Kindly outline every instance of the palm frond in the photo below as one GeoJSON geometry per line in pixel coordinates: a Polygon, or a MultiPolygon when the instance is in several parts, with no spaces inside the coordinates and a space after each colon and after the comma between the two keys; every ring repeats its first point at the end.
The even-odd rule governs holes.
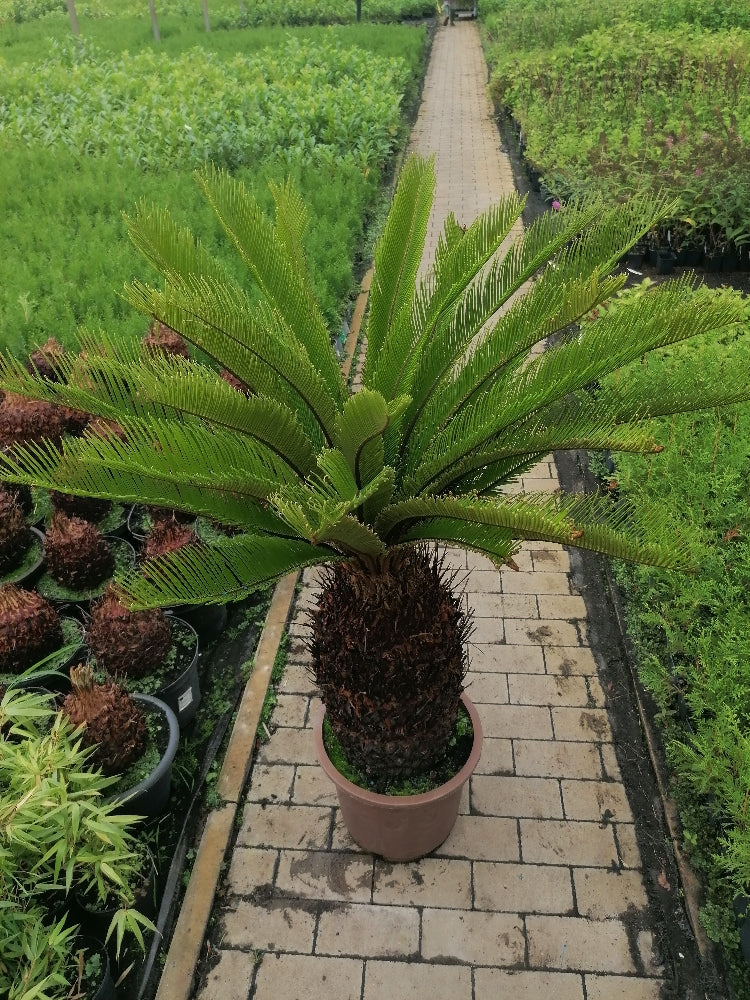
{"type": "Polygon", "coordinates": [[[663,284],[638,300],[636,308],[618,310],[560,342],[516,372],[512,380],[500,380],[457,414],[444,429],[435,435],[409,485],[415,492],[432,491],[433,485],[460,465],[465,457],[483,448],[500,432],[585,386],[594,383],[648,352],[684,339],[733,326],[739,314],[738,305],[709,295],[696,297],[687,278],[663,284]]]}
{"type": "Polygon", "coordinates": [[[340,406],[345,396],[345,386],[319,305],[312,288],[306,268],[298,267],[301,248],[298,237],[305,220],[293,217],[300,202],[277,187],[274,194],[281,211],[281,235],[264,216],[257,202],[252,199],[240,181],[210,167],[199,176],[201,186],[224,228],[238,250],[250,273],[266,300],[281,317],[303,347],[328,390],[334,406],[340,406]]]}
{"type": "Polygon", "coordinates": [[[380,388],[372,379],[372,371],[378,364],[379,358],[394,319],[404,306],[409,306],[414,296],[417,276],[423,253],[435,182],[433,161],[414,156],[408,159],[402,170],[383,233],[376,246],[374,257],[374,274],[370,292],[367,332],[367,347],[362,384],[374,389],[380,388]]]}
{"type": "Polygon", "coordinates": [[[342,557],[326,547],[317,547],[298,539],[271,538],[263,536],[245,535],[211,545],[187,546],[176,553],[148,560],[144,572],[133,571],[117,580],[132,608],[137,609],[194,603],[198,594],[204,603],[224,603],[241,599],[256,590],[271,585],[288,572],[311,565],[334,561],[342,557]]]}
{"type": "Polygon", "coordinates": [[[294,341],[279,315],[260,308],[252,308],[247,297],[238,297],[233,290],[211,280],[190,277],[186,282],[166,285],[162,292],[139,282],[131,283],[125,295],[133,305],[156,316],[168,325],[180,331],[193,343],[231,371],[253,390],[280,401],[293,410],[306,430],[311,431],[314,424],[327,443],[331,441],[337,412],[329,388],[301,345],[294,341]]]}
{"type": "Polygon", "coordinates": [[[284,481],[297,481],[294,472],[267,449],[258,444],[227,432],[214,431],[197,424],[180,424],[170,421],[129,419],[124,425],[125,437],[87,432],[82,439],[65,439],[61,451],[49,442],[19,444],[0,455],[0,475],[12,481],[29,483],[78,495],[167,506],[193,511],[233,525],[255,527],[262,523],[269,529],[286,535],[289,531],[272,515],[262,514],[258,505],[284,481]]]}
{"type": "Polygon", "coordinates": [[[422,497],[396,503],[385,509],[376,526],[379,534],[391,545],[415,538],[429,538],[429,521],[434,518],[483,526],[490,535],[493,529],[498,529],[501,543],[505,536],[573,545],[615,557],[673,569],[688,569],[692,564],[686,545],[675,531],[670,534],[669,522],[664,512],[653,509],[642,510],[601,495],[542,494],[497,495],[493,500],[475,497],[422,497]]]}

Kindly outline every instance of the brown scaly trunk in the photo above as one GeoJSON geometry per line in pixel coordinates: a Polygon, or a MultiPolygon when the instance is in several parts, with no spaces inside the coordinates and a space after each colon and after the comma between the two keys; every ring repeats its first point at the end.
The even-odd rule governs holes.
{"type": "Polygon", "coordinates": [[[310,613],[312,668],[331,725],[350,761],[372,777],[406,777],[428,770],[444,751],[453,732],[466,669],[464,647],[472,626],[452,589],[453,579],[447,574],[437,556],[423,548],[407,547],[380,556],[373,569],[356,560],[323,569],[323,589],[316,608],[310,613]]]}

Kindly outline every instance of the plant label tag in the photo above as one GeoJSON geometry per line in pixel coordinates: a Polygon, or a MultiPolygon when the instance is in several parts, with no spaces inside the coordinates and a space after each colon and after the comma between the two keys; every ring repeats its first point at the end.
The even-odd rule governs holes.
{"type": "Polygon", "coordinates": [[[191,688],[189,688],[180,695],[179,694],[177,702],[179,711],[183,711],[193,702],[193,693],[191,688]]]}

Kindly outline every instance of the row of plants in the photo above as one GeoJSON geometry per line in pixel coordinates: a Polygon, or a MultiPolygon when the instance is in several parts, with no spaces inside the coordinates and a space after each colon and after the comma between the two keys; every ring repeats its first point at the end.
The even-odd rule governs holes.
{"type": "MultiPolygon", "coordinates": [[[[738,995],[747,995],[750,983],[746,961],[750,961],[749,937],[742,958],[736,914],[750,889],[750,638],[748,623],[750,619],[750,513],[747,484],[750,478],[750,409],[744,404],[709,410],[700,414],[680,414],[655,420],[655,439],[664,450],[645,459],[621,453],[604,465],[598,457],[591,459],[605,490],[626,503],[663,503],[676,513],[676,529],[692,550],[697,572],[679,577],[656,569],[616,562],[613,569],[625,603],[627,625],[641,680],[652,696],[682,819],[684,845],[701,876],[706,893],[701,916],[710,938],[723,944],[738,995]]],[[[745,323],[730,334],[664,350],[656,365],[653,359],[638,362],[638,376],[661,380],[664,372],[675,371],[689,353],[693,362],[713,370],[730,342],[740,367],[746,370],[750,364],[750,303],[744,301],[745,323]]],[[[650,290],[648,280],[624,294],[609,311],[616,311],[650,290]]]]}
{"type": "MultiPolygon", "coordinates": [[[[304,0],[210,0],[209,7],[212,25],[216,27],[274,25],[347,24],[355,21],[357,14],[356,0],[320,0],[314,4],[304,0]]],[[[435,5],[428,0],[363,0],[361,7],[362,20],[389,23],[400,20],[434,15],[435,5]]],[[[68,17],[68,12],[64,0],[0,0],[0,24],[4,21],[23,22],[45,17],[68,17]]],[[[114,0],[80,0],[75,4],[79,18],[108,18],[131,17],[147,20],[147,9],[136,0],[119,3],[114,0]]],[[[163,14],[202,19],[201,3],[187,0],[159,0],[156,6],[160,21],[163,14]]]]}
{"type": "MultiPolygon", "coordinates": [[[[522,151],[530,168],[542,176],[551,198],[577,197],[594,190],[613,200],[635,190],[666,191],[677,199],[677,212],[658,236],[675,250],[688,244],[711,253],[750,243],[750,218],[747,209],[750,193],[750,41],[739,6],[726,5],[721,30],[708,30],[701,21],[664,25],[644,6],[630,3],[603,24],[603,8],[565,2],[554,5],[555,19],[569,28],[550,45],[545,45],[543,32],[535,32],[541,5],[520,5],[513,0],[492,0],[483,10],[493,98],[519,125],[522,151]],[[508,27],[511,16],[517,20],[515,30],[508,27]]],[[[552,16],[552,4],[543,7],[552,16]]]]}
{"type": "Polygon", "coordinates": [[[182,57],[168,58],[149,50],[114,58],[74,39],[55,46],[48,59],[16,67],[2,66],[4,84],[0,107],[0,142],[65,147],[78,154],[92,156],[110,151],[144,169],[157,170],[175,163],[193,167],[209,162],[232,169],[256,162],[280,151],[289,163],[354,163],[361,169],[380,169],[391,153],[400,127],[400,102],[409,74],[403,62],[323,40],[316,42],[291,38],[277,48],[250,56],[219,57],[204,49],[187,51],[182,57]]]}
{"type": "MultiPolygon", "coordinates": [[[[5,344],[21,356],[52,335],[69,347],[80,324],[134,341],[141,334],[141,322],[125,305],[117,291],[136,268],[136,254],[124,235],[123,212],[130,212],[140,197],[157,202],[173,198],[183,219],[204,218],[204,240],[238,277],[243,269],[221,245],[222,236],[198,190],[188,158],[197,147],[184,127],[180,108],[187,101],[204,124],[205,145],[233,163],[245,157],[238,127],[214,105],[213,118],[199,109],[211,105],[213,87],[193,76],[194,93],[187,98],[175,67],[208,66],[228,102],[239,105],[256,89],[249,77],[243,90],[231,80],[228,68],[246,42],[255,55],[244,62],[267,74],[266,92],[289,95],[289,106],[278,100],[279,117],[251,125],[258,135],[274,133],[283,150],[267,147],[264,156],[235,171],[268,204],[268,176],[287,176],[297,183],[310,206],[311,224],[304,237],[315,284],[330,330],[335,334],[355,281],[356,258],[370,216],[376,205],[384,161],[403,140],[402,94],[413,101],[425,61],[424,29],[366,26],[355,35],[351,29],[311,29],[297,46],[285,30],[262,32],[265,46],[275,45],[265,62],[257,55],[254,31],[213,34],[209,38],[235,39],[219,56],[203,49],[194,57],[186,55],[187,40],[175,48],[175,58],[157,63],[147,53],[144,57],[155,74],[171,80],[175,93],[162,92],[161,113],[175,122],[171,137],[158,135],[138,157],[155,165],[147,172],[131,161],[121,162],[118,149],[136,148],[136,132],[148,127],[151,76],[141,76],[137,91],[133,92],[134,63],[98,47],[93,63],[84,44],[80,58],[61,45],[40,62],[44,26],[25,25],[38,33],[35,61],[11,59],[15,47],[5,50],[9,77],[17,82],[16,96],[33,120],[41,120],[28,97],[36,90],[39,104],[50,112],[55,91],[60,113],[67,107],[71,134],[77,130],[82,141],[76,150],[5,137],[0,175],[5,210],[0,218],[0,245],[9,249],[0,256],[0,326],[5,344]],[[296,59],[301,88],[309,97],[296,103],[279,59],[279,49],[296,59]],[[390,102],[383,124],[371,129],[372,102],[360,90],[373,88],[375,107],[390,102]],[[328,105],[313,95],[306,76],[335,81],[327,88],[328,105]],[[41,64],[49,87],[42,93],[33,82],[41,64]],[[93,82],[110,80],[112,89],[96,98],[93,82]],[[125,94],[134,98],[141,111],[129,119],[125,94]],[[66,93],[67,79],[78,74],[87,82],[66,93]],[[91,101],[108,106],[96,117],[91,101]],[[80,95],[80,112],[72,98],[73,91],[80,95]],[[316,64],[307,70],[303,52],[316,64]],[[346,67],[359,81],[341,75],[346,67]],[[350,96],[359,91],[360,103],[350,96]]],[[[7,95],[4,114],[16,106],[7,95]]]]}
{"type": "MultiPolygon", "coordinates": [[[[127,508],[111,502],[5,484],[0,490],[0,695],[30,687],[50,689],[40,716],[49,720],[54,712],[52,744],[61,743],[60,752],[48,757],[34,744],[13,740],[13,759],[21,775],[46,782],[48,763],[61,801],[45,836],[22,838],[29,878],[53,864],[43,853],[60,838],[66,838],[65,848],[75,855],[43,892],[26,899],[20,886],[18,903],[31,906],[38,925],[33,943],[43,950],[48,933],[55,941],[41,957],[25,939],[3,954],[11,997],[67,998],[79,951],[79,930],[102,933],[110,922],[116,937],[99,959],[125,978],[129,996],[141,996],[140,953],[150,935],[178,831],[200,788],[201,754],[239,691],[236,662],[227,674],[214,662],[206,673],[199,657],[205,648],[213,655],[227,619],[226,609],[183,608],[183,619],[160,610],[130,612],[111,578],[132,568],[137,550],[141,565],[167,552],[222,538],[221,528],[159,508],[127,508]],[[75,828],[82,823],[86,839],[98,830],[112,849],[101,864],[117,862],[125,841],[109,836],[108,818],[124,799],[128,812],[149,819],[146,825],[127,820],[129,851],[102,876],[83,834],[78,855],[75,828]],[[78,787],[87,789],[85,807],[93,817],[80,816],[78,787]],[[172,772],[191,776],[184,788],[173,789],[172,772]],[[160,829],[167,804],[173,819],[169,831],[160,829]],[[67,762],[65,747],[73,740],[79,751],[67,762]],[[201,684],[206,681],[208,698],[204,701],[201,684]]],[[[72,435],[120,436],[123,430],[109,421],[91,421],[82,412],[5,393],[0,406],[1,445],[49,441],[61,449],[72,435]]],[[[142,351],[169,360],[187,354],[186,344],[173,332],[155,324],[144,339],[142,351]]],[[[27,360],[28,368],[54,380],[65,351],[51,340],[27,360]]],[[[24,790],[15,780],[8,788],[8,810],[24,790]]],[[[18,837],[15,822],[3,829],[11,846],[18,837]]],[[[263,613],[263,599],[248,609],[254,621],[263,613]]],[[[226,374],[228,393],[240,393],[243,388],[226,374]]],[[[26,913],[5,915],[26,927],[26,913]]],[[[19,821],[27,822],[29,814],[24,799],[19,821]]],[[[3,882],[14,877],[2,870],[3,882]]],[[[104,994],[85,992],[102,1000],[104,994]]]]}

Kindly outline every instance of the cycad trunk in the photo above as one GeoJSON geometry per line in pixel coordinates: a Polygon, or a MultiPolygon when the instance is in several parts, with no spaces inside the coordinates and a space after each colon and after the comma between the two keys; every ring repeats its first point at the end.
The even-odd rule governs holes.
{"type": "Polygon", "coordinates": [[[443,753],[454,731],[465,671],[465,644],[470,631],[470,622],[451,586],[454,578],[445,572],[437,556],[417,547],[399,548],[379,558],[374,566],[355,560],[325,568],[323,590],[316,609],[311,613],[313,670],[329,720],[350,762],[373,778],[407,777],[430,770],[443,753]]]}

